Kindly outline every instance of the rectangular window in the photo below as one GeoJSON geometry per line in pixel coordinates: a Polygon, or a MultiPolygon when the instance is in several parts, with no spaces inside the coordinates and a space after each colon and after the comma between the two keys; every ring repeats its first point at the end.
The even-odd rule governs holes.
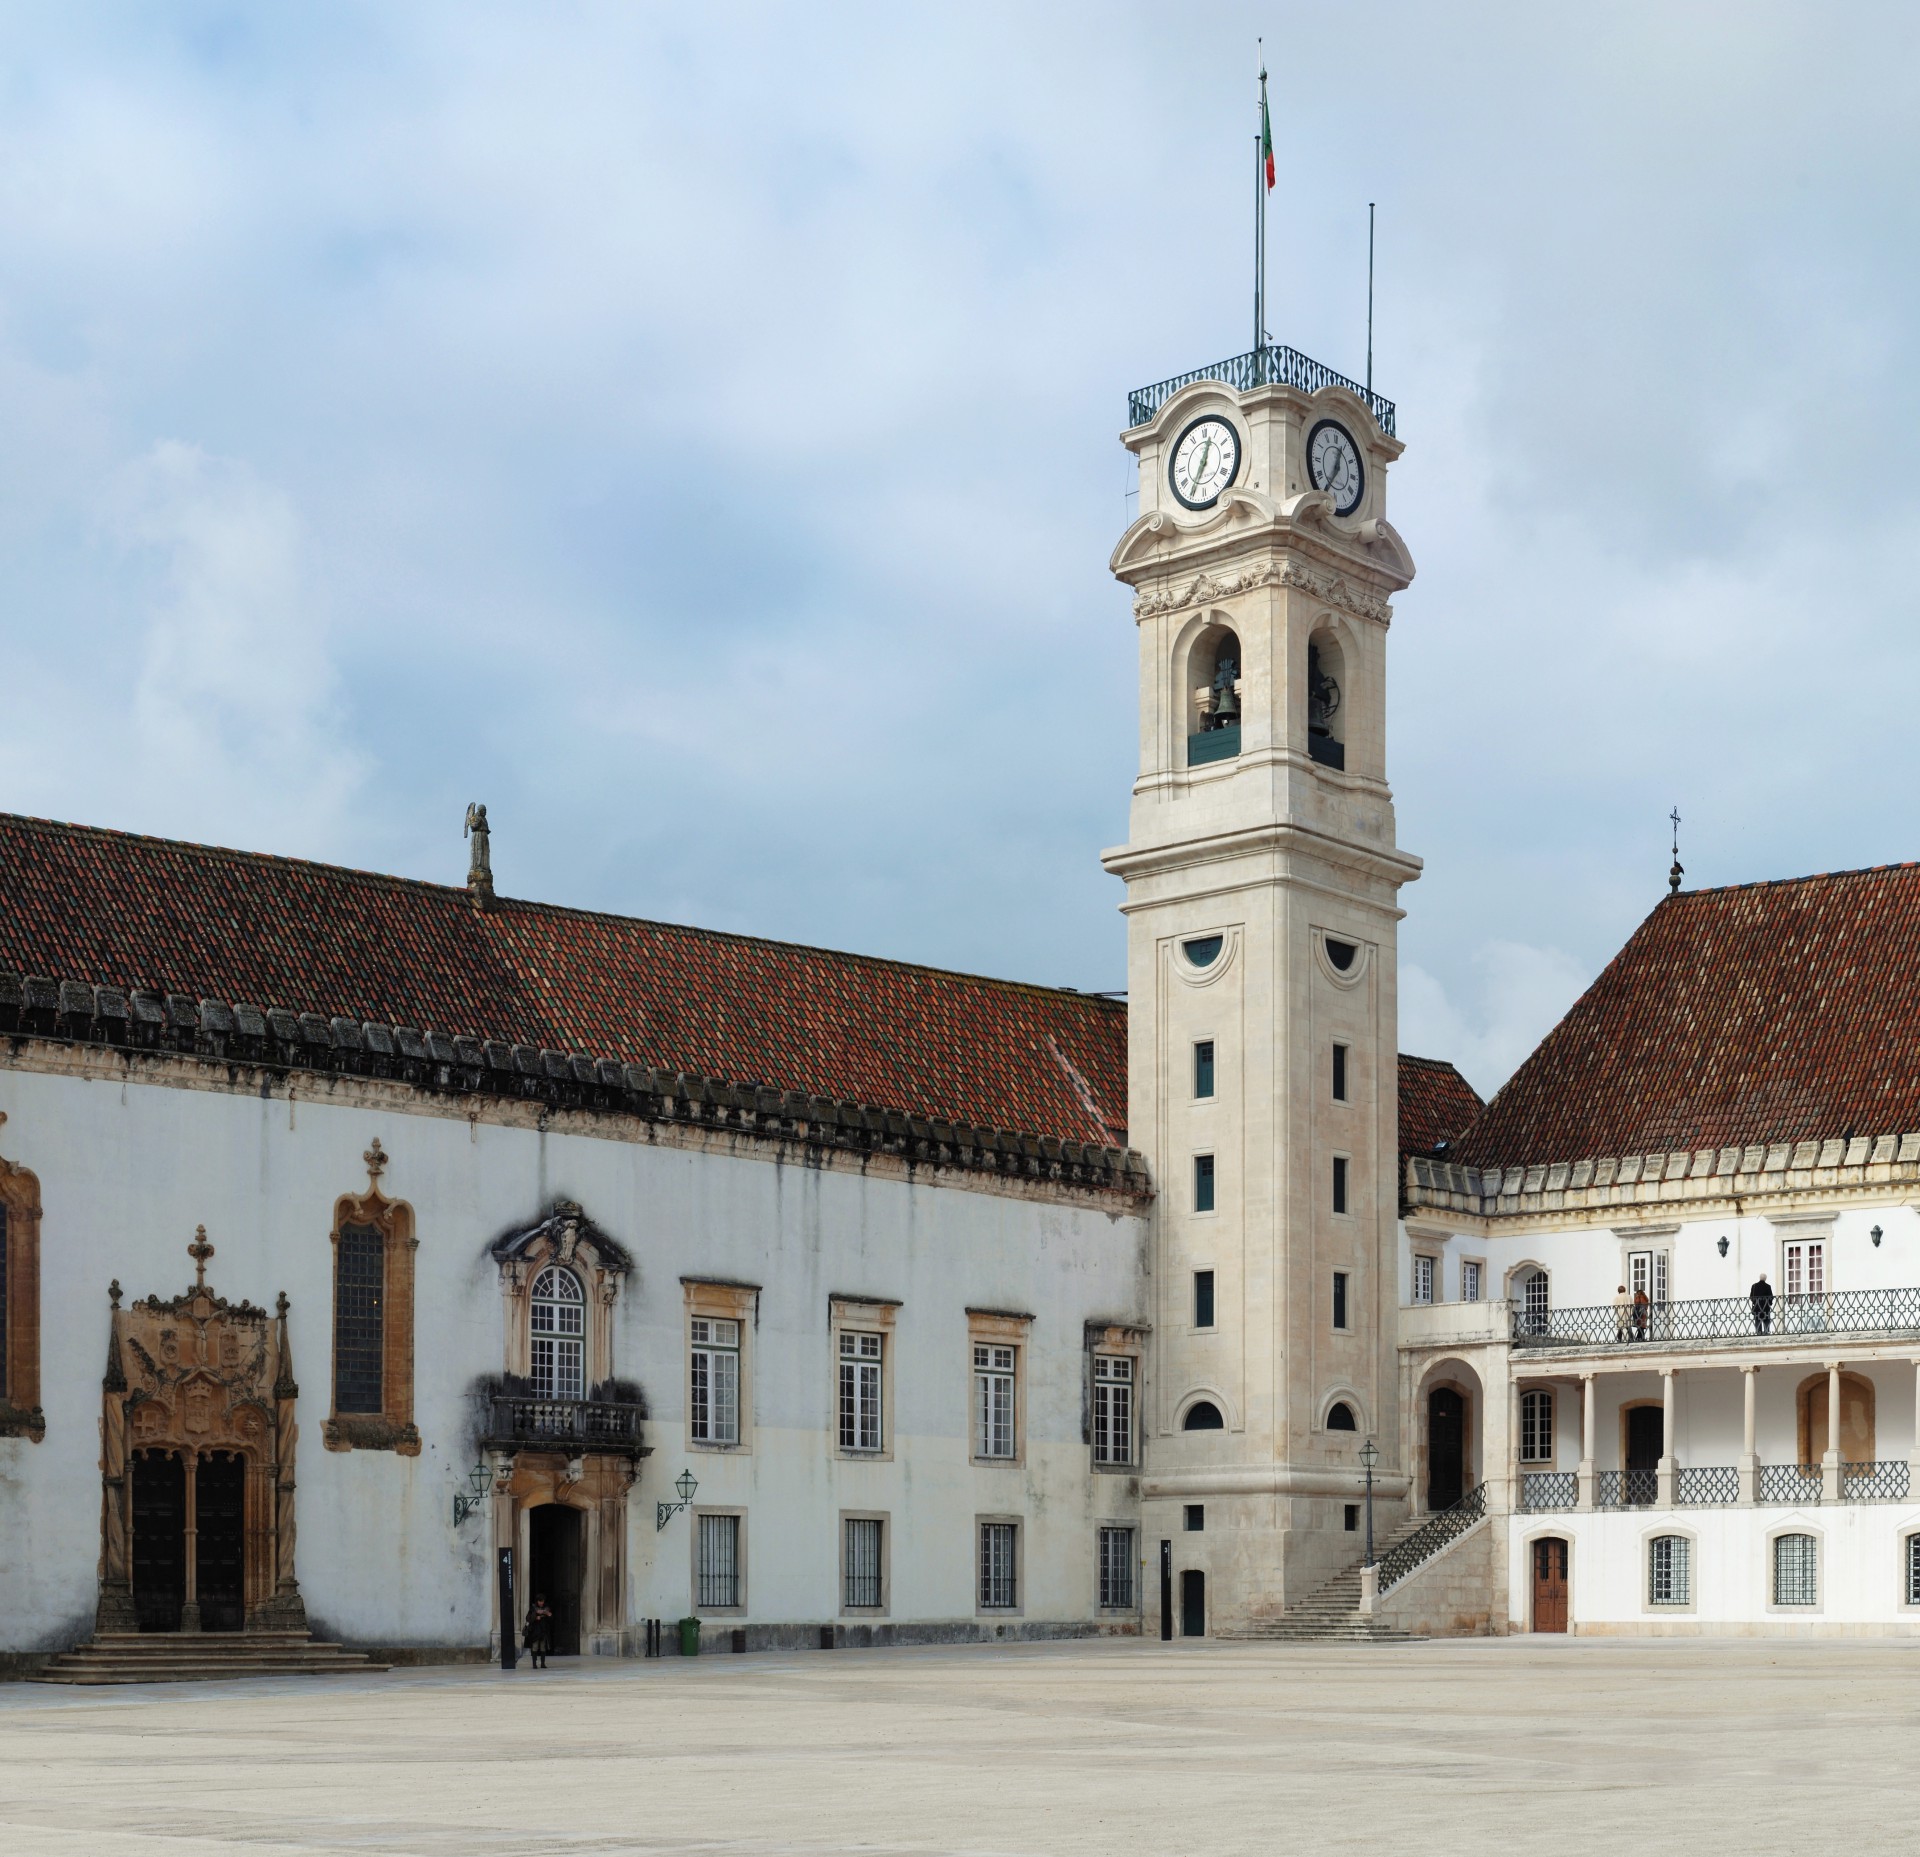
{"type": "Polygon", "coordinates": [[[1920,1606],[1920,1534],[1909,1535],[1906,1541],[1906,1600],[1909,1605],[1920,1606]]]}
{"type": "Polygon", "coordinates": [[[1660,1536],[1651,1541],[1649,1547],[1648,1603],[1652,1605],[1690,1605],[1690,1543],[1687,1538],[1678,1536],[1660,1536]]]}
{"type": "Polygon", "coordinates": [[[1135,1531],[1129,1527],[1101,1526],[1098,1531],[1099,1607],[1104,1610],[1129,1610],[1134,1607],[1135,1531]]]}
{"type": "Polygon", "coordinates": [[[1360,1504],[1344,1504],[1343,1509],[1343,1528],[1345,1532],[1357,1532],[1359,1525],[1360,1504]]]}
{"type": "Polygon", "coordinates": [[[1014,1416],[1016,1351],[1012,1346],[976,1344],[973,1351],[976,1389],[975,1408],[975,1434],[976,1456],[989,1459],[1012,1459],[1015,1455],[1015,1429],[1014,1416]]]}
{"type": "Polygon", "coordinates": [[[340,1227],[337,1240],[335,1311],[335,1411],[342,1413],[379,1413],[383,1408],[384,1322],[383,1318],[385,1242],[378,1226],[348,1222],[340,1227]]]}
{"type": "Polygon", "coordinates": [[[1334,1157],[1332,1164],[1332,1211],[1337,1214],[1345,1214],[1348,1210],[1348,1185],[1349,1163],[1346,1157],[1334,1157]]]}
{"type": "Polygon", "coordinates": [[[1483,1295],[1483,1265],[1477,1261],[1464,1261],[1461,1267],[1461,1301],[1466,1302],[1479,1302],[1483,1295]]]}
{"type": "Polygon", "coordinates": [[[1412,1258],[1412,1301],[1416,1304],[1431,1304],[1434,1300],[1435,1261],[1431,1256],[1417,1255],[1412,1258]]]}
{"type": "Polygon", "coordinates": [[[1787,1534],[1776,1537],[1773,1544],[1773,1604],[1780,1606],[1813,1606],[1817,1604],[1817,1545],[1814,1537],[1806,1534],[1787,1534]]]}
{"type": "Polygon", "coordinates": [[[845,1609],[877,1609],[883,1606],[883,1521],[870,1518],[850,1518],[845,1521],[844,1604],[845,1609]]]}
{"type": "Polygon", "coordinates": [[[1336,1042],[1332,1047],[1332,1100],[1345,1103],[1348,1099],[1348,1060],[1349,1046],[1336,1042]]]}
{"type": "Polygon", "coordinates": [[[1016,1576],[1016,1524],[1009,1522],[984,1522],[979,1526],[979,1604],[982,1609],[1013,1609],[1017,1603],[1016,1576]]]}
{"type": "Polygon", "coordinates": [[[1628,1287],[1630,1295],[1644,1294],[1650,1303],[1663,1304],[1668,1301],[1668,1276],[1669,1254],[1664,1251],[1637,1251],[1629,1254],[1629,1276],[1628,1287]]]}
{"type": "Polygon", "coordinates": [[[739,1440],[739,1322],[731,1320],[695,1317],[690,1324],[691,1354],[690,1381],[690,1435],[695,1440],[712,1444],[736,1444],[739,1440]]]}
{"type": "Polygon", "coordinates": [[[1131,1357],[1096,1355],[1093,1361],[1093,1457],[1095,1464],[1130,1465],[1133,1461],[1133,1436],[1134,1362],[1131,1357]]]}
{"type": "Polygon", "coordinates": [[[1210,1270],[1199,1270],[1194,1273],[1193,1281],[1194,1297],[1194,1327],[1201,1329],[1211,1329],[1215,1323],[1214,1271],[1210,1270]]]}
{"type": "Polygon", "coordinates": [[[1793,1241],[1785,1245],[1785,1293],[1789,1296],[1810,1295],[1815,1296],[1825,1294],[1824,1240],[1793,1241]]]}
{"type": "Polygon", "coordinates": [[[1554,1455],[1553,1423],[1553,1395],[1549,1390],[1535,1389],[1523,1392],[1521,1398],[1521,1460],[1530,1463],[1549,1463],[1554,1455]]]}
{"type": "Polygon", "coordinates": [[[1348,1325],[1348,1273],[1336,1270],[1333,1274],[1332,1319],[1334,1329],[1345,1330],[1348,1325]]]}
{"type": "Polygon", "coordinates": [[[1194,1162],[1194,1211],[1199,1212],[1212,1212],[1215,1207],[1215,1178],[1214,1157],[1210,1154],[1196,1156],[1194,1162]]]}
{"type": "Polygon", "coordinates": [[[1196,1099],[1211,1098],[1215,1095],[1215,1072],[1214,1043],[1210,1040],[1196,1042],[1193,1048],[1193,1094],[1196,1099]]]}
{"type": "Polygon", "coordinates": [[[740,1604],[739,1551],[740,1516],[703,1514],[697,1517],[697,1605],[704,1608],[734,1608],[740,1604]]]}
{"type": "Polygon", "coordinates": [[[1183,1508],[1183,1524],[1185,1532],[1203,1532],[1205,1525],[1204,1504],[1185,1504],[1183,1508]]]}
{"type": "Polygon", "coordinates": [[[839,1442],[843,1452],[880,1452],[884,1447],[882,1400],[884,1351],[884,1336],[873,1333],[843,1330],[840,1336],[839,1387],[839,1442]]]}

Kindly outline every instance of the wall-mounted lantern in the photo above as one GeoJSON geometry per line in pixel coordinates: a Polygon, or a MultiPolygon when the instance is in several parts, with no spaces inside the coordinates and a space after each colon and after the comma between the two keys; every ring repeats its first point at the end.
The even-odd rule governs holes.
{"type": "Polygon", "coordinates": [[[467,1481],[473,1493],[470,1497],[456,1489],[453,1495],[453,1518],[456,1528],[480,1510],[494,1481],[494,1473],[484,1459],[479,1459],[468,1473],[467,1481]]]}
{"type": "Polygon", "coordinates": [[[686,1508],[690,1503],[697,1489],[697,1482],[690,1470],[684,1469],[673,1485],[679,1494],[679,1501],[675,1503],[657,1502],[656,1531],[662,1530],[673,1515],[686,1508]]]}
{"type": "Polygon", "coordinates": [[[1880,1247],[1884,1236],[1882,1228],[1877,1224],[1870,1229],[1870,1238],[1875,1249],[1880,1247]]]}
{"type": "Polygon", "coordinates": [[[1731,1244],[1728,1236],[1722,1234],[1717,1242],[1718,1253],[1724,1258],[1728,1253],[1731,1244]]]}

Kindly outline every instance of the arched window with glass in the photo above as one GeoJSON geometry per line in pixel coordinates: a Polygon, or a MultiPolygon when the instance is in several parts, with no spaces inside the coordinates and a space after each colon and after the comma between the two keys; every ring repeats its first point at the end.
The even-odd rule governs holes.
{"type": "Polygon", "coordinates": [[[563,1266],[551,1265],[541,1270],[534,1283],[530,1303],[530,1376],[536,1397],[574,1401],[584,1397],[585,1297],[579,1278],[563,1266]]]}

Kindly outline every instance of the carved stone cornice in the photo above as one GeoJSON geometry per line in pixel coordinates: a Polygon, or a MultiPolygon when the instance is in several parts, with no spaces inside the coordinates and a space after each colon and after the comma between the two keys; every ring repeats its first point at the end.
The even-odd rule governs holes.
{"type": "Polygon", "coordinates": [[[1275,585],[1300,590],[1364,619],[1385,625],[1391,618],[1390,602],[1332,571],[1318,569],[1290,556],[1280,561],[1268,560],[1238,571],[1214,575],[1203,569],[1190,580],[1153,593],[1141,592],[1133,602],[1135,619],[1154,617],[1275,585]]]}

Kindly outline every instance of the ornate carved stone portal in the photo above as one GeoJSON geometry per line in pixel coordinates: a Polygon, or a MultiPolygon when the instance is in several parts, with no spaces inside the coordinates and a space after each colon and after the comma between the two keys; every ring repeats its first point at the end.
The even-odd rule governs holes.
{"type": "Polygon", "coordinates": [[[284,1293],[274,1315],[246,1301],[231,1303],[206,1284],[206,1264],[215,1253],[202,1226],[188,1249],[196,1265],[196,1284],[175,1298],[150,1297],[123,1309],[118,1281],[109,1290],[112,1313],[104,1389],[102,1550],[96,1630],[305,1630],[306,1620],[294,1568],[296,1403],[284,1293]]]}

